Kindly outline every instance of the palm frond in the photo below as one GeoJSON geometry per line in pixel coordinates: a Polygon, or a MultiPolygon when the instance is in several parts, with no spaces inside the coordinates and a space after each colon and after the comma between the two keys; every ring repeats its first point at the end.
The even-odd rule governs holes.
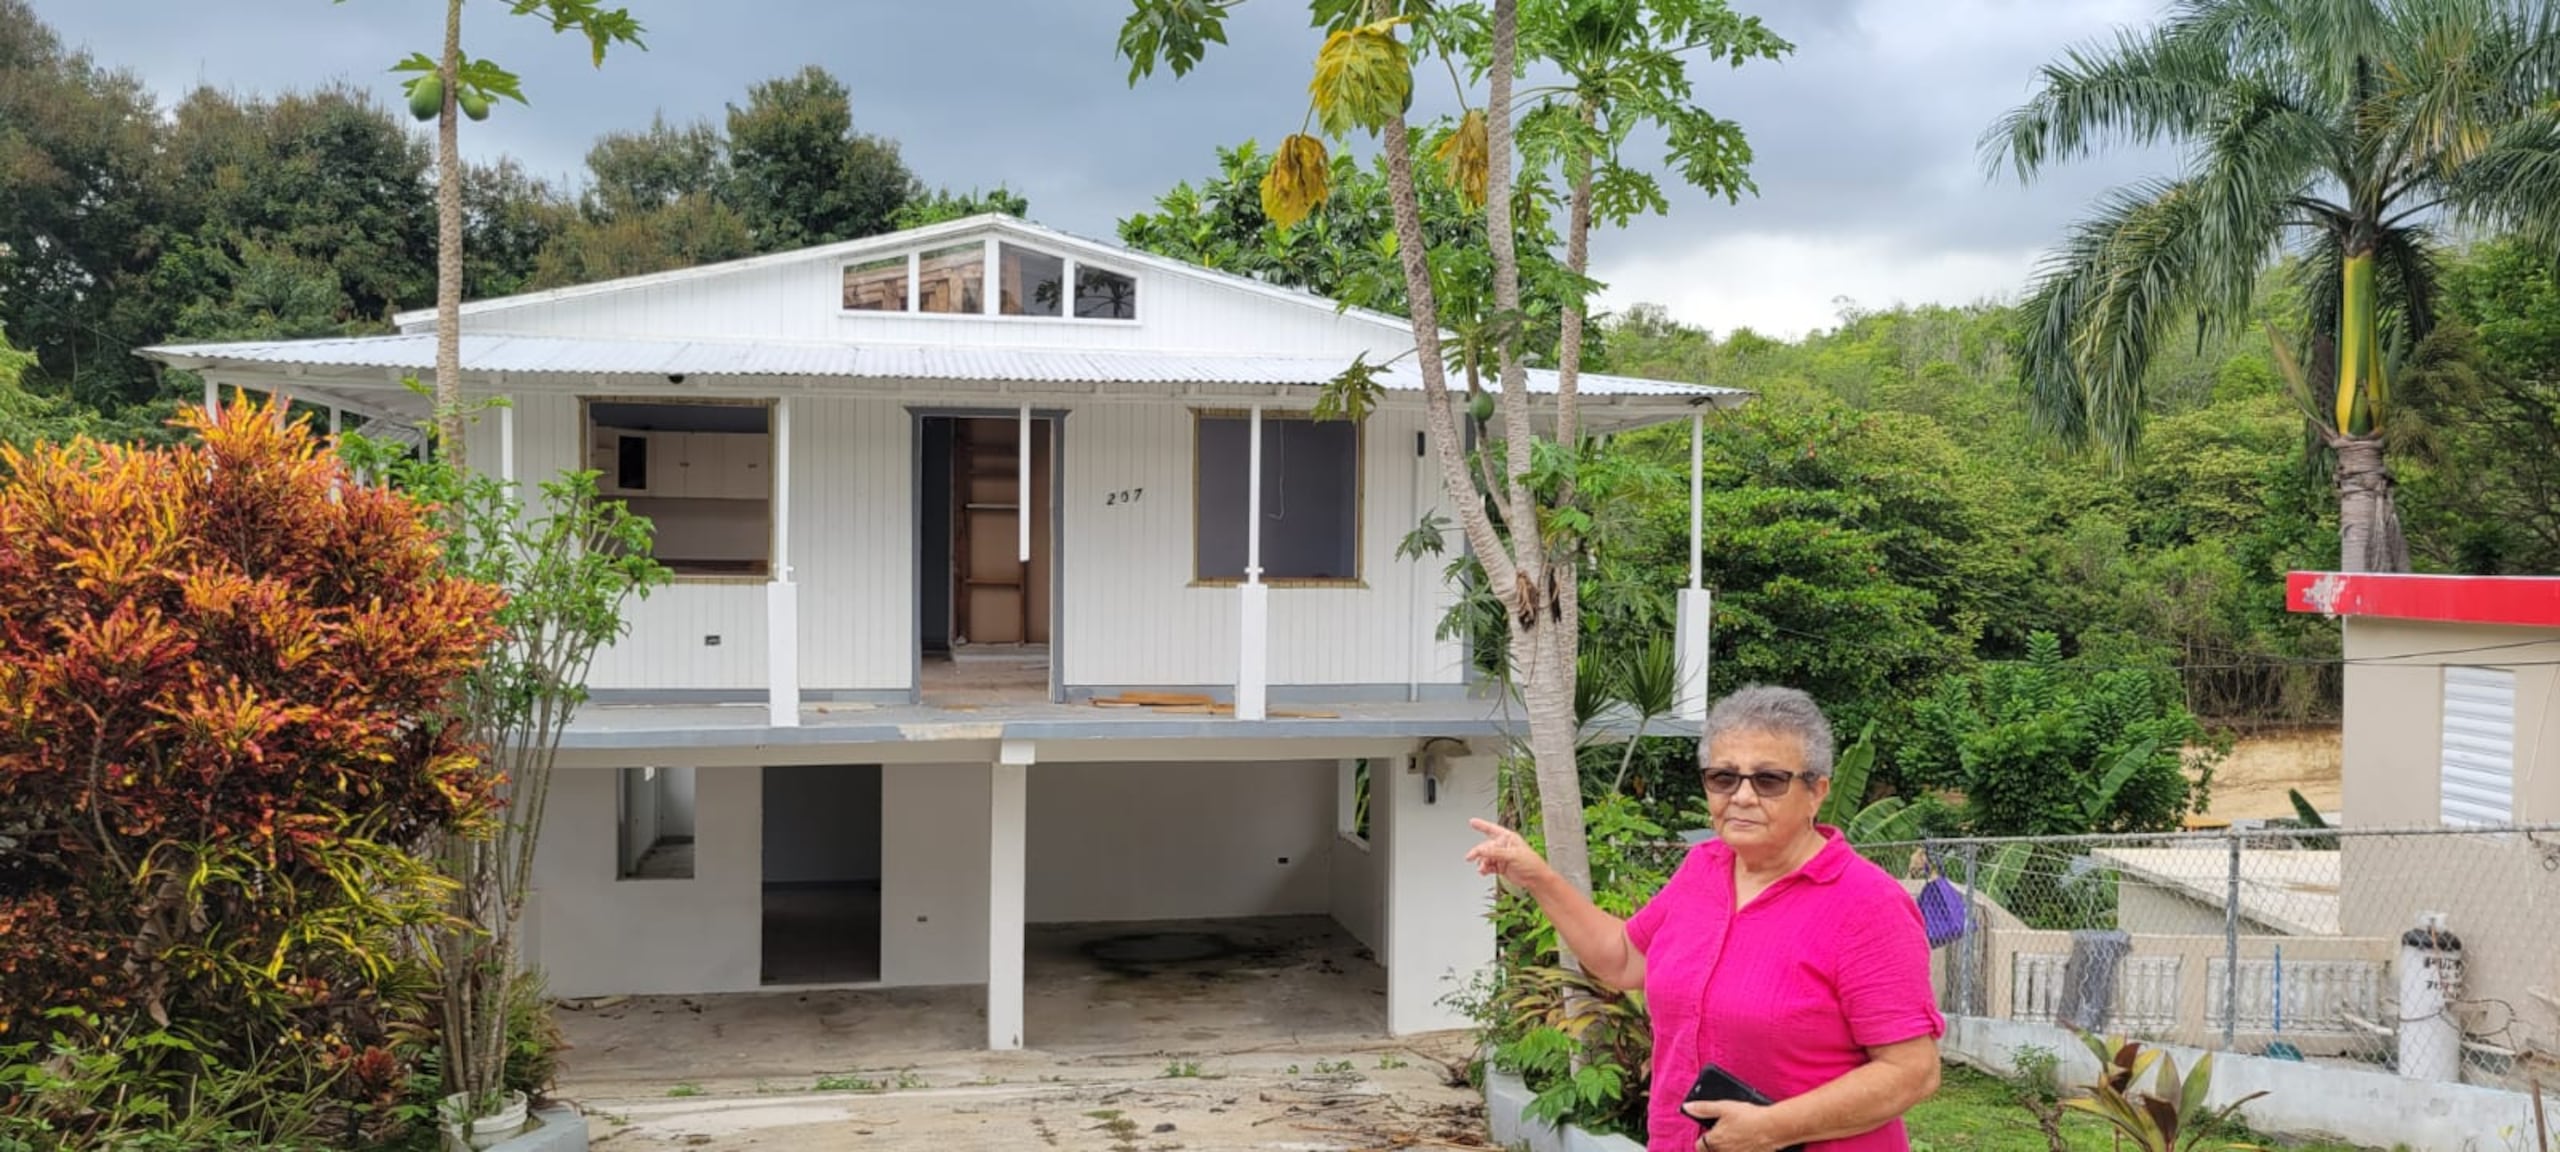
{"type": "Polygon", "coordinates": [[[2145,183],[2109,194],[2095,215],[2075,226],[2064,247],[2044,261],[2026,306],[2029,329],[2019,358],[2031,412],[2041,428],[2076,446],[2095,446],[2121,463],[2138,441],[2146,403],[2144,377],[2156,346],[2179,320],[2191,320],[2212,329],[2230,321],[2205,307],[2253,283],[2255,260],[2273,241],[2262,238],[2247,249],[2247,259],[2206,249],[2206,235],[2245,236],[2244,221],[2204,222],[2212,208],[2201,180],[2145,183]]]}
{"type": "Polygon", "coordinates": [[[2000,117],[1979,141],[1986,172],[2012,167],[2022,181],[2050,163],[2084,157],[2104,142],[2147,144],[2184,137],[2205,122],[2219,93],[2229,78],[2227,60],[2162,30],[2119,30],[2112,45],[2090,44],[2069,51],[2061,61],[2043,67],[2040,86],[2027,103],[2000,117]]]}

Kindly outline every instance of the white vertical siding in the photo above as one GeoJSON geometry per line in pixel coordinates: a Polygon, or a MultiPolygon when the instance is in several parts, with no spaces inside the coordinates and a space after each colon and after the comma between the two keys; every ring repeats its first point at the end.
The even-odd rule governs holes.
{"type": "MultiPolygon", "coordinates": [[[[1193,414],[1188,408],[1169,406],[1089,406],[1068,420],[1063,560],[1067,582],[1060,617],[1066,683],[1077,685],[1215,685],[1233,682],[1238,648],[1238,595],[1232,587],[1193,587],[1193,414]],[[1146,493],[1133,504],[1104,505],[1104,493],[1140,488],[1146,493]]],[[[1393,553],[1425,509],[1443,505],[1435,473],[1421,474],[1415,464],[1414,435],[1422,427],[1419,413],[1379,413],[1364,430],[1361,541],[1362,588],[1273,588],[1269,682],[1279,685],[1446,684],[1463,680],[1461,650],[1428,638],[1451,599],[1440,578],[1444,560],[1401,561],[1393,553]],[[1416,504],[1418,473],[1428,480],[1416,504]]],[[[1244,467],[1242,460],[1210,464],[1244,467]]]]}
{"type": "Polygon", "coordinates": [[[910,686],[914,662],[915,541],[911,415],[895,400],[793,397],[792,577],[800,584],[800,680],[806,690],[901,690],[910,686]]]}
{"type": "Polygon", "coordinates": [[[843,312],[841,302],[841,260],[815,260],[527,305],[474,317],[468,323],[470,332],[656,339],[774,340],[956,346],[1132,349],[1345,356],[1368,351],[1375,360],[1410,347],[1410,335],[1366,319],[1288,300],[1219,280],[1139,269],[1139,320],[1129,323],[1017,317],[981,317],[843,312]]]}

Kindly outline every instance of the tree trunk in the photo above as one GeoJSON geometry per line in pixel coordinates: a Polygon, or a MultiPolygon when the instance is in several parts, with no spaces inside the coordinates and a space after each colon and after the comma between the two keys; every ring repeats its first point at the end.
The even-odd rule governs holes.
{"type": "Polygon", "coordinates": [[[2336,455],[2335,477],[2339,496],[2342,572],[2407,572],[2408,554],[2393,495],[2394,482],[2383,455],[2383,440],[2373,436],[2334,436],[2330,441],[2336,455]]]}
{"type": "Polygon", "coordinates": [[[435,452],[459,469],[465,462],[460,354],[460,310],[463,287],[463,212],[462,159],[459,153],[458,74],[461,58],[462,0],[449,0],[441,67],[443,103],[439,119],[437,341],[434,387],[435,452]]]}

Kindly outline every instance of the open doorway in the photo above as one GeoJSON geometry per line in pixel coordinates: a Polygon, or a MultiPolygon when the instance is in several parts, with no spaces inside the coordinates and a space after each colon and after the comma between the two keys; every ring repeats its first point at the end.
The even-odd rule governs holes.
{"type": "Polygon", "coordinates": [[[1028,444],[1018,416],[926,416],[919,420],[920,497],[918,586],[919,696],[923,703],[942,706],[1043,702],[1051,699],[1054,420],[1030,420],[1028,444]],[[1029,520],[1028,555],[1024,554],[1022,527],[1029,520]],[[1021,483],[1027,453],[1029,490],[1021,483]]]}
{"type": "Polygon", "coordinates": [[[763,769],[762,866],[762,983],[768,985],[856,984],[878,982],[881,970],[882,780],[877,765],[770,766],[763,769]]]}

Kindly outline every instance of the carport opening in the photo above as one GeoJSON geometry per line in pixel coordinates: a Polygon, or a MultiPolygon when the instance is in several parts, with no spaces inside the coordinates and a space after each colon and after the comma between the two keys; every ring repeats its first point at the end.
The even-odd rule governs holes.
{"type": "Polygon", "coordinates": [[[761,983],[768,985],[874,984],[881,978],[881,772],[877,765],[770,766],[763,770],[763,894],[761,983]]]}

